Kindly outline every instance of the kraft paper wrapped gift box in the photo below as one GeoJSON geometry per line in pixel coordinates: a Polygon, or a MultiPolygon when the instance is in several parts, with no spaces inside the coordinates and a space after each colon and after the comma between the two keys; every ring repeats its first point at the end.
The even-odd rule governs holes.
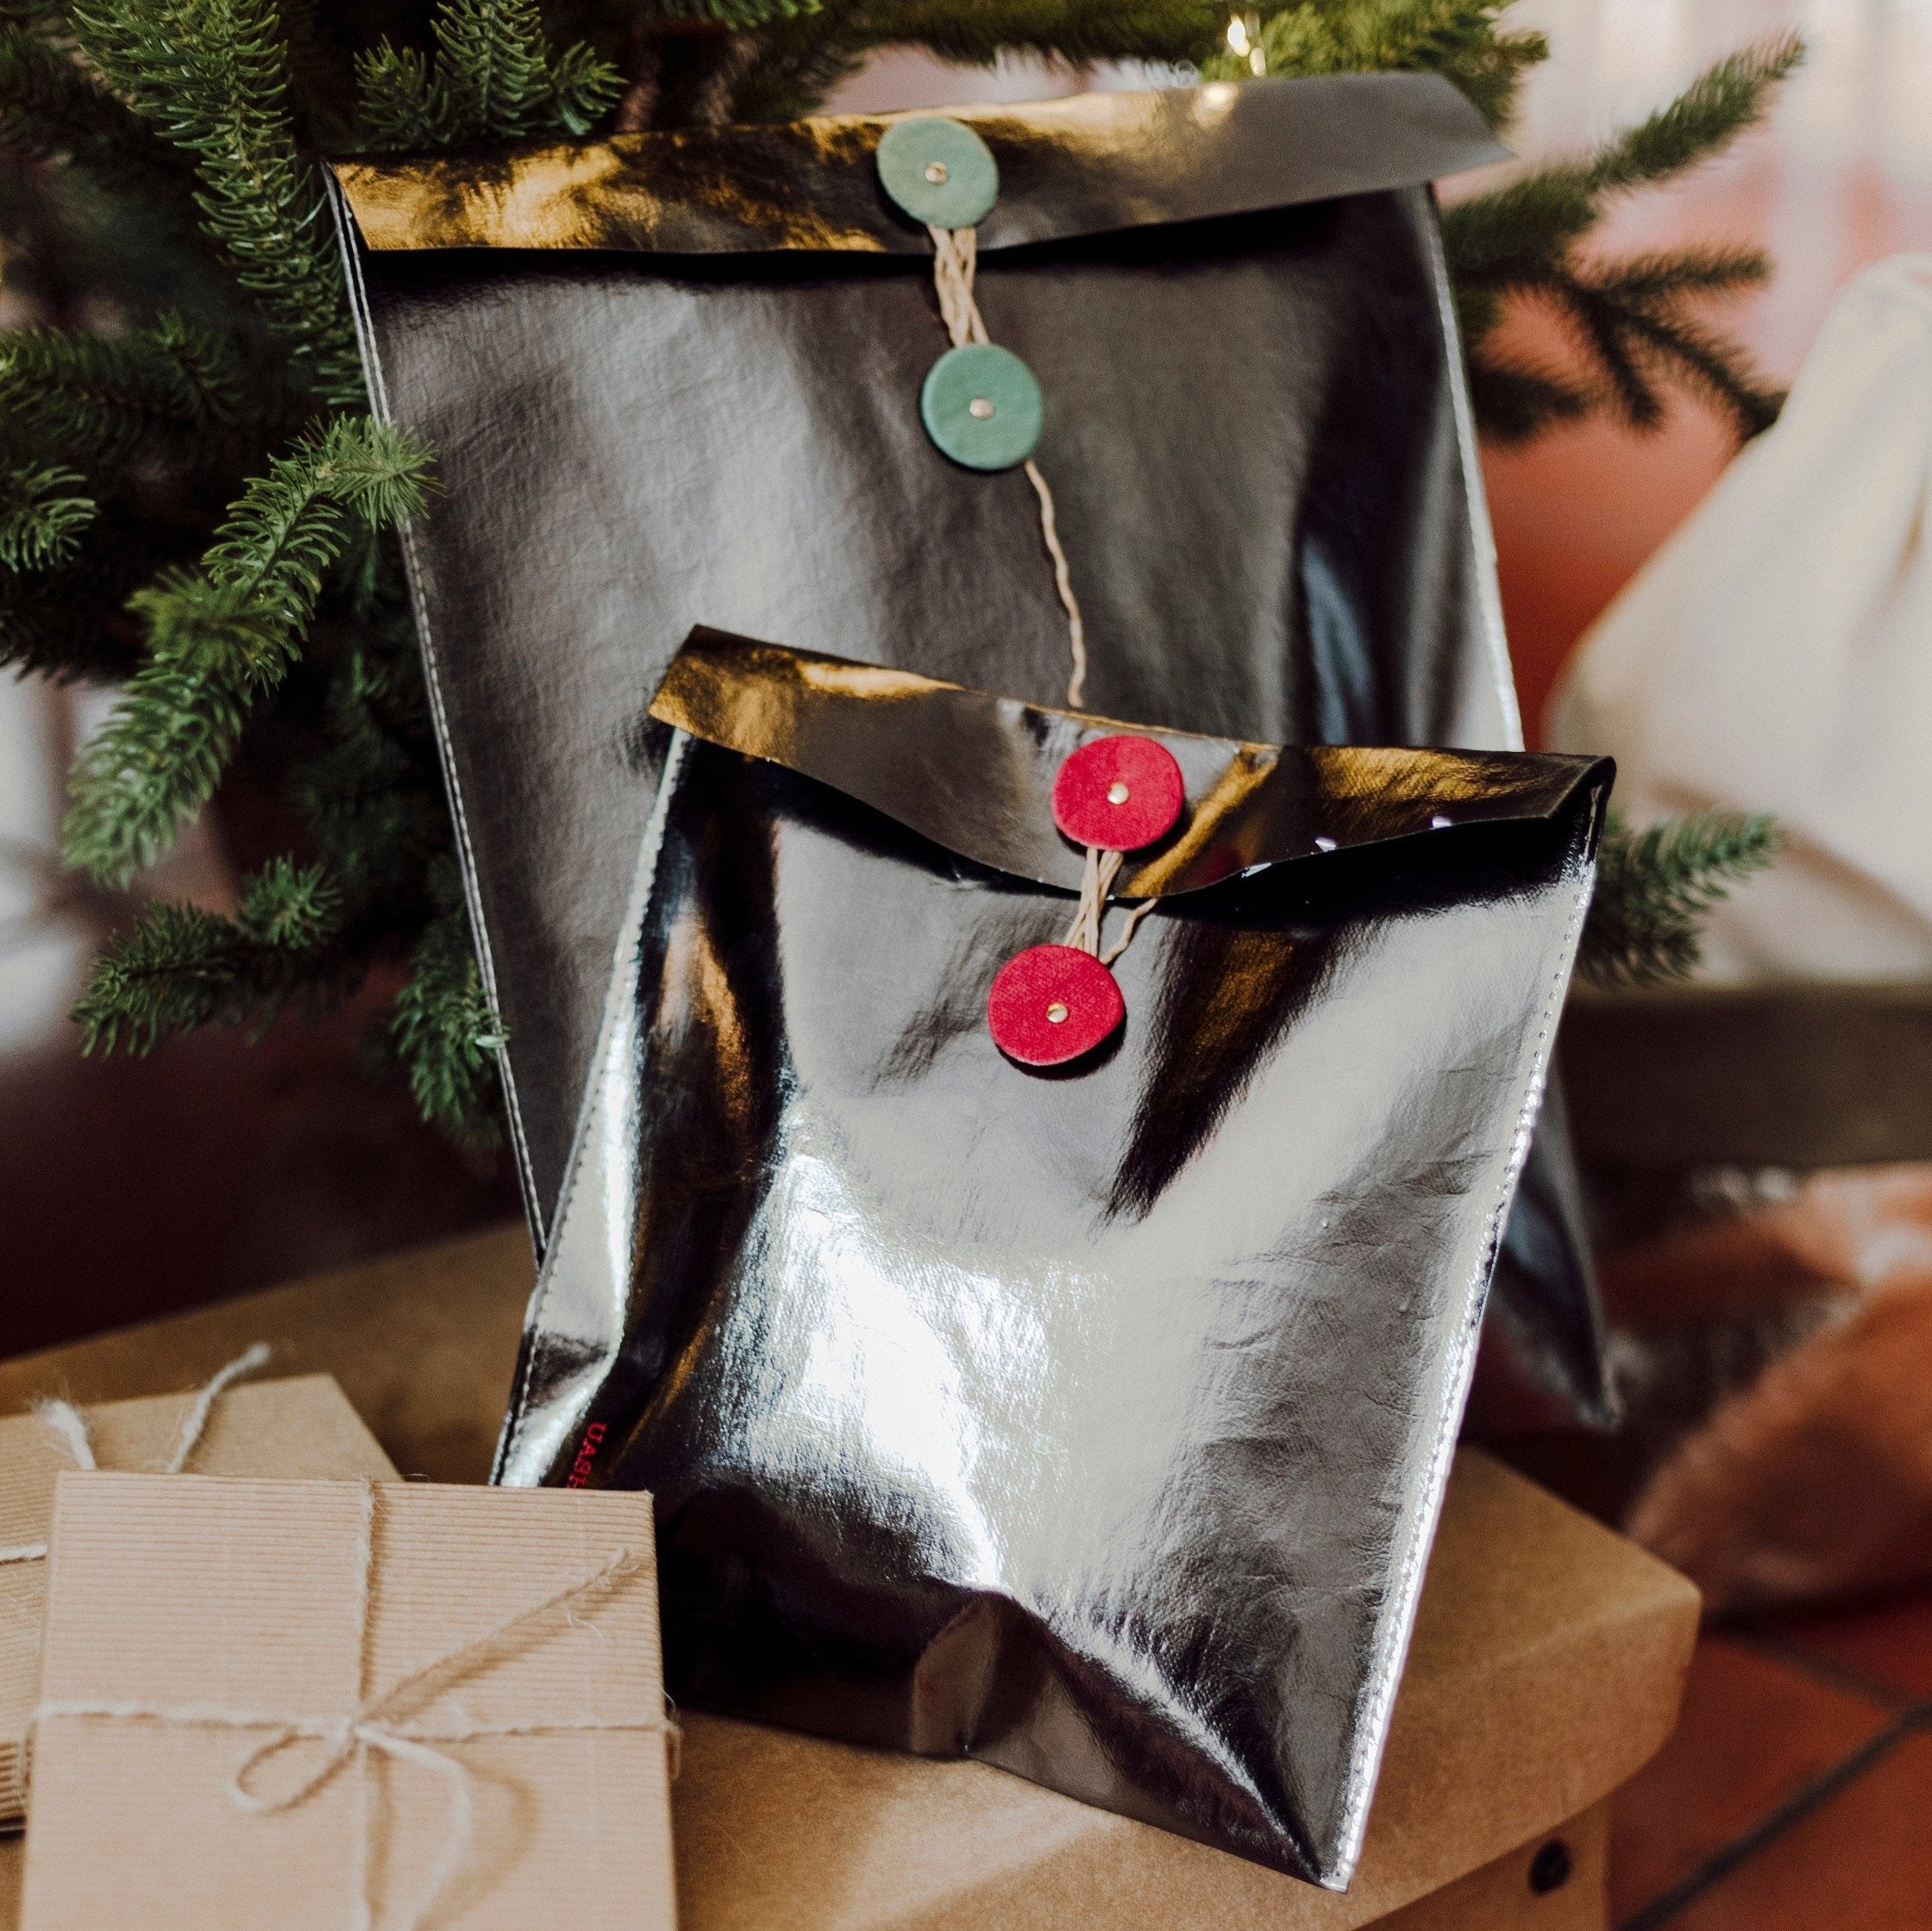
{"type": "MultiPolygon", "coordinates": [[[[187,1466],[198,1474],[392,1479],[397,1470],[329,1375],[313,1374],[226,1388],[210,1408],[187,1466]]],[[[18,1823],[25,1810],[21,1742],[36,1694],[47,1569],[43,1559],[0,1564],[0,1829],[18,1823]]],[[[0,1420],[0,1549],[46,1543],[58,1475],[75,1465],[71,1448],[41,1416],[23,1412],[0,1420]]],[[[166,1466],[198,1396],[191,1392],[113,1401],[88,1408],[82,1416],[95,1458],[103,1469],[154,1471],[166,1466]]],[[[154,1379],[171,1379],[166,1364],[157,1363],[154,1379]]]]}
{"type": "MultiPolygon", "coordinates": [[[[1478,1452],[1463,1451],[1446,1497],[1359,1876],[1342,1897],[1038,1789],[987,1766],[879,1754],[687,1713],[682,1772],[673,1791],[679,1924],[694,1931],[1340,1931],[1376,1922],[1386,1931],[1599,1931],[1603,1922],[1603,1800],[1657,1750],[1673,1726],[1698,1617],[1696,1593],[1674,1572],[1478,1452]],[[1540,1892],[1530,1877],[1555,1840],[1567,1848],[1568,1881],[1540,1892]]],[[[334,1370],[405,1471],[448,1481],[479,1481],[487,1470],[534,1270],[523,1232],[509,1228],[0,1365],[0,1407],[69,1387],[81,1398],[105,1398],[205,1376],[248,1340],[267,1335],[289,1362],[334,1370]]],[[[0,1841],[0,1927],[9,1927],[9,1847],[0,1841]]]]}
{"type": "Polygon", "coordinates": [[[663,1931],[673,1926],[667,1726],[659,1657],[651,1505],[644,1494],[161,1476],[68,1471],[58,1480],[22,1916],[28,1930],[329,1931],[361,1923],[530,1931],[540,1923],[663,1931]]]}

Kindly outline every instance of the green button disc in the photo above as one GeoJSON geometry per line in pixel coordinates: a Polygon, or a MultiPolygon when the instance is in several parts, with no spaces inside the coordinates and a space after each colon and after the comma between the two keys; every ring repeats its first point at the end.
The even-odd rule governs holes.
{"type": "Polygon", "coordinates": [[[987,471],[1005,470],[1026,461],[1035,451],[1043,425],[1043,396],[1038,382],[1023,359],[996,345],[969,344],[950,349],[933,365],[923,386],[920,406],[924,423],[933,442],[944,454],[966,467],[987,471]]]}
{"type": "Polygon", "coordinates": [[[976,132],[951,118],[929,116],[894,122],[881,139],[875,157],[882,186],[898,207],[921,223],[950,229],[975,226],[991,209],[999,193],[999,172],[994,157],[976,132]]]}

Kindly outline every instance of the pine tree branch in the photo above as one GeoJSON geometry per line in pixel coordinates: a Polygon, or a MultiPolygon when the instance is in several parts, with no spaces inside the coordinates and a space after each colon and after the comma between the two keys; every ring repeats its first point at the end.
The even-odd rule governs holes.
{"type": "Polygon", "coordinates": [[[87,986],[70,1015],[83,1029],[85,1051],[147,1053],[165,1038],[213,1025],[233,1025],[251,1019],[265,1030],[292,995],[346,991],[361,972],[339,944],[342,896],[318,868],[298,868],[288,858],[278,858],[244,883],[239,912],[233,919],[185,904],[163,901],[149,906],[130,931],[114,938],[95,961],[87,986]]]}
{"type": "Polygon", "coordinates": [[[1487,194],[1453,204],[1443,212],[1444,241],[1457,285],[1502,292],[1543,286],[1565,269],[1569,249],[1603,217],[1607,196],[1665,181],[1717,154],[1735,135],[1763,117],[1775,87],[1803,58],[1802,43],[1788,36],[1720,62],[1693,82],[1678,101],[1609,142],[1588,159],[1546,165],[1487,194]]]}
{"type": "Polygon", "coordinates": [[[442,114],[434,83],[434,69],[427,58],[413,48],[396,48],[386,39],[356,57],[360,121],[363,143],[373,152],[418,153],[446,144],[442,114]]]}
{"type": "Polygon", "coordinates": [[[0,566],[15,572],[38,572],[70,563],[78,551],[81,534],[97,515],[97,506],[91,498],[74,493],[85,482],[78,472],[60,467],[26,467],[0,473],[0,566]]]}
{"type": "Polygon", "coordinates": [[[623,91],[622,75],[586,43],[575,43],[554,52],[550,59],[545,113],[538,118],[533,131],[550,130],[578,138],[589,133],[614,108],[623,91]]]}
{"type": "Polygon", "coordinates": [[[548,50],[535,0],[442,0],[434,26],[438,44],[437,76],[443,91],[450,139],[460,141],[522,139],[530,132],[547,91],[548,50]]]}
{"type": "Polygon", "coordinates": [[[544,32],[536,0],[440,0],[432,26],[438,48],[433,63],[415,50],[383,42],[357,60],[361,122],[368,145],[382,150],[420,150],[489,141],[517,141],[543,134],[582,135],[615,104],[623,87],[621,76],[585,44],[554,50],[544,32]]]}
{"type": "Polygon", "coordinates": [[[178,461],[197,455],[217,461],[241,411],[242,381],[240,367],[220,344],[172,314],[137,334],[122,335],[42,329],[20,330],[0,335],[0,442],[16,450],[24,445],[51,452],[96,475],[123,469],[132,461],[160,456],[178,461]]]}
{"type": "Polygon", "coordinates": [[[1679,311],[1672,296],[1628,296],[1614,273],[1602,278],[1579,276],[1549,292],[1609,384],[1609,399],[1630,427],[1641,430],[1657,427],[1665,411],[1656,378],[1668,375],[1703,394],[1722,413],[1730,417],[1740,441],[1748,440],[1775,420],[1782,398],[1756,378],[1741,353],[1679,311]]]}
{"type": "Polygon", "coordinates": [[[1595,285],[1624,303],[1658,309],[1684,296],[1728,295],[1758,287],[1770,277],[1770,258],[1760,249],[1733,247],[1700,247],[1694,244],[1668,254],[1652,253],[1622,259],[1593,269],[1595,285]]]}
{"type": "Polygon", "coordinates": [[[1789,32],[1760,46],[1742,50],[1720,61],[1698,76],[1678,97],[1597,150],[1584,167],[1585,186],[1595,195],[1622,192],[1667,181],[1722,150],[1741,133],[1763,120],[1776,86],[1801,63],[1805,50],[1799,36],[1789,32]]]}
{"type": "MultiPolygon", "coordinates": [[[[752,30],[754,58],[731,84],[731,117],[783,118],[815,109],[825,91],[874,48],[898,45],[921,47],[949,61],[986,66],[1007,53],[1029,54],[1072,64],[1113,60],[1175,63],[1206,60],[1218,48],[1229,14],[1224,0],[982,0],[968,7],[955,0],[822,0],[816,7],[786,7],[761,0],[682,0],[658,9],[660,15],[752,30]]],[[[663,91],[671,108],[655,124],[675,124],[681,117],[677,103],[701,97],[705,91],[687,85],[663,91]]],[[[710,56],[715,65],[731,57],[720,42],[710,56]]]]}
{"type": "MultiPolygon", "coordinates": [[[[566,47],[543,34],[535,0],[418,0],[383,17],[398,46],[356,52],[356,13],[277,0],[72,0],[77,34],[91,70],[59,65],[66,16],[56,0],[0,0],[0,19],[42,36],[24,47],[0,34],[0,217],[15,293],[41,292],[65,318],[116,313],[130,329],[0,339],[0,658],[69,675],[137,671],[78,768],[67,851],[104,879],[126,877],[205,799],[238,749],[294,799],[323,862],[256,875],[237,919],[158,906],[110,950],[82,1004],[94,1045],[141,1048],[193,1025],[270,1017],[290,999],[345,987],[378,956],[412,961],[387,1034],[423,1110],[461,1132],[488,1119],[497,1027],[470,947],[421,674],[383,519],[420,498],[420,453],[382,452],[356,423],[291,448],[242,492],[219,531],[211,500],[316,406],[354,408],[362,394],[333,244],[307,155],[353,124],[365,144],[417,149],[581,133],[608,110],[616,79],[594,49],[633,48],[635,126],[806,112],[873,47],[899,43],[981,64],[1010,52],[1065,60],[1191,60],[1233,72],[1224,0],[557,0],[566,47]],[[191,342],[140,325],[168,305],[206,320],[191,342]],[[196,210],[234,276],[163,216],[196,210]]],[[[1722,249],[1606,264],[1582,258],[1608,200],[1691,164],[1751,120],[1781,56],[1741,55],[1597,154],[1540,172],[1447,216],[1477,407],[1486,432],[1521,434],[1615,402],[1611,367],[1627,372],[1626,416],[1669,381],[1702,388],[1745,424],[1771,406],[1735,350],[1696,322],[1694,304],[1749,284],[1748,260],[1722,249]],[[1599,336],[1576,373],[1510,353],[1496,333],[1510,304],[1526,295],[1599,336]]],[[[1263,63],[1276,72],[1401,67],[1444,72],[1500,125],[1540,41],[1508,30],[1494,0],[1258,0],[1263,63]]],[[[1711,888],[1737,853],[1611,834],[1590,952],[1612,975],[1681,969],[1711,888]]]]}
{"type": "Polygon", "coordinates": [[[15,26],[0,28],[0,149],[41,162],[68,161],[87,171],[100,185],[114,192],[151,199],[167,187],[169,176],[185,181],[169,149],[148,135],[119,101],[100,85],[70,52],[34,32],[15,26]]]}
{"type": "Polygon", "coordinates": [[[492,1110],[498,1099],[495,1055],[506,1042],[500,1019],[486,1000],[465,912],[450,868],[447,868],[437,893],[442,903],[411,953],[411,978],[397,998],[392,1025],[392,1038],[421,1113],[461,1138],[487,1144],[499,1137],[492,1110]]]}
{"type": "Polygon", "coordinates": [[[1526,442],[1557,423],[1581,420],[1596,405],[1597,398],[1560,371],[1527,357],[1491,354],[1471,358],[1469,370],[1471,404],[1487,441],[1507,448],[1526,442]]]}
{"type": "Polygon", "coordinates": [[[306,655],[318,668],[311,727],[285,749],[286,794],[299,810],[334,875],[359,893],[394,905],[400,918],[419,920],[426,869],[448,844],[448,806],[440,780],[421,666],[405,609],[393,605],[364,621],[324,620],[312,630],[306,655]]]}
{"type": "Polygon", "coordinates": [[[1764,431],[1778,419],[1785,393],[1763,382],[1741,351],[1709,329],[1678,316],[1653,316],[1639,310],[1627,324],[1647,360],[1674,372],[1684,386],[1702,393],[1721,414],[1729,416],[1737,441],[1743,443],[1764,431]]]}
{"type": "Polygon", "coordinates": [[[1713,811],[1659,823],[1634,834],[1618,813],[1612,812],[1601,847],[1596,891],[1587,916],[1578,959],[1578,971],[1588,981],[1601,987],[1643,986],[1688,976],[1701,961],[1699,926],[1712,908],[1728,896],[1729,888],[1770,864],[1784,841],[1771,817],[1713,811]]]}
{"type": "Polygon", "coordinates": [[[107,721],[78,757],[64,839],[66,862],[110,884],[123,884],[171,843],[181,824],[210,797],[251,708],[281,681],[297,655],[328,571],[344,560],[356,535],[371,536],[423,505],[428,456],[396,430],[362,418],[341,418],[301,442],[250,486],[197,571],[169,573],[129,603],[147,625],[149,654],[107,721]]]}
{"type": "Polygon", "coordinates": [[[77,679],[107,684],[127,677],[139,663],[138,635],[124,605],[130,592],[155,566],[162,549],[156,529],[111,504],[101,504],[83,535],[81,549],[66,562],[24,571],[0,570],[0,665],[63,680],[77,679]]]}
{"type": "Polygon", "coordinates": [[[1262,9],[1260,39],[1245,53],[1226,43],[1201,66],[1204,79],[1239,80],[1258,70],[1269,75],[1314,75],[1356,72],[1432,72],[1442,74],[1460,88],[1493,125],[1506,125],[1524,72],[1548,57],[1548,42],[1540,33],[1503,33],[1498,23],[1512,0],[1370,0],[1370,3],[1338,4],[1336,0],[1302,0],[1302,3],[1262,9]]]}
{"type": "Polygon", "coordinates": [[[824,0],[642,0],[635,16],[643,22],[701,22],[738,31],[765,27],[775,22],[817,15],[825,10],[824,0]]]}
{"type": "Polygon", "coordinates": [[[1614,409],[1634,429],[1652,429],[1664,419],[1663,379],[1688,382],[1731,418],[1741,437],[1755,434],[1774,418],[1779,398],[1752,372],[1743,354],[1695,321],[1687,305],[1753,285],[1766,266],[1755,251],[1697,248],[1606,265],[1586,264],[1579,250],[1614,196],[1672,179],[1710,155],[1765,115],[1772,91],[1802,57],[1802,44],[1789,35],[1716,64],[1671,104],[1584,159],[1543,166],[1497,190],[1445,209],[1442,231],[1471,368],[1472,393],[1501,405],[1501,414],[1477,413],[1484,432],[1517,442],[1574,414],[1572,398],[1614,409]],[[1512,381],[1511,359],[1494,346],[1509,298],[1544,302],[1569,328],[1583,354],[1585,375],[1546,391],[1512,381]]]}
{"type": "Polygon", "coordinates": [[[1569,248],[1592,229],[1599,218],[1598,206],[1586,185],[1586,163],[1559,163],[1544,166],[1499,188],[1446,206],[1441,212],[1442,237],[1452,280],[1458,289],[1507,294],[1541,286],[1563,270],[1569,248]]]}
{"type": "Polygon", "coordinates": [[[346,409],[363,399],[363,379],[335,243],[316,172],[297,150],[288,104],[285,58],[273,0],[74,0],[72,20],[89,61],[147,122],[191,160],[201,185],[196,197],[206,231],[223,250],[268,326],[326,403],[346,409]]]}
{"type": "Polygon", "coordinates": [[[969,7],[955,0],[820,0],[814,5],[778,3],[774,0],[658,0],[645,18],[651,79],[633,91],[641,106],[631,124],[664,127],[719,119],[776,121],[809,113],[875,49],[890,46],[919,47],[948,61],[988,66],[1008,53],[1074,63],[1113,60],[1176,63],[1207,59],[1220,45],[1229,12],[1223,0],[982,0],[969,7]],[[706,39],[696,35],[698,26],[718,28],[706,39]]]}

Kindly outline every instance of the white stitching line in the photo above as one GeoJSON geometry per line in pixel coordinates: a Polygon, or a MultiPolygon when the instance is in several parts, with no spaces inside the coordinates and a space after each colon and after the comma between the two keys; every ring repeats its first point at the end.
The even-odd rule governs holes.
{"type": "Polygon", "coordinates": [[[1502,732],[1502,749],[1522,750],[1525,740],[1501,599],[1495,540],[1488,508],[1465,370],[1465,353],[1458,331],[1433,190],[1427,190],[1427,207],[1423,226],[1443,342],[1464,486],[1472,574],[1502,732]]]}
{"type": "MultiPolygon", "coordinates": [[[[416,537],[418,519],[411,517],[399,528],[411,608],[417,629],[433,728],[455,830],[467,911],[486,992],[493,1012],[501,1009],[492,951],[480,908],[474,848],[441,687],[436,649],[422,589],[422,568],[416,537]]],[[[380,420],[394,427],[395,417],[386,387],[359,251],[353,239],[353,214],[332,171],[325,170],[331,201],[336,209],[337,234],[372,411],[380,420]]],[[[547,1232],[522,1119],[513,1068],[507,1045],[496,1055],[529,1220],[539,1251],[547,1243],[547,1232]]]]}
{"type": "Polygon", "coordinates": [[[1379,1617],[1371,1665],[1375,1690],[1351,1760],[1345,1791],[1339,1865],[1346,1877],[1358,1862],[1403,1656],[1411,1635],[1428,1552],[1440,1520],[1459,1415],[1466,1398],[1480,1328],[1479,1313],[1517,1181],[1527,1158],[1546,1080],[1556,1026],[1597,870],[1593,858],[1588,865],[1573,901],[1528,1067],[1529,1075],[1511,1147],[1490,1218],[1489,1263],[1479,1268],[1465,1290],[1463,1318],[1434,1430],[1434,1445],[1425,1475],[1427,1505],[1410,1531],[1398,1574],[1395,1601],[1379,1617]]]}
{"type": "MultiPolygon", "coordinates": [[[[423,594],[414,517],[401,531],[412,611],[417,624],[430,705],[456,832],[467,912],[491,1010],[500,1014],[501,1002],[487,927],[481,913],[474,851],[437,670],[438,656],[423,594]]],[[[498,1070],[504,1087],[512,1143],[524,1186],[527,1216],[540,1251],[548,1245],[549,1235],[522,1119],[512,1061],[507,1044],[497,1050],[498,1070]]]]}

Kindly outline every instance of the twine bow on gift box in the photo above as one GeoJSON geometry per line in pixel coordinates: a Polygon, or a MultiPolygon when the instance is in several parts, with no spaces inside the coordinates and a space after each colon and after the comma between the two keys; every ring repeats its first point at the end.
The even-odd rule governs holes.
{"type": "Polygon", "coordinates": [[[419,1931],[431,1921],[444,1894],[468,1864],[475,1832],[474,1774],[450,1747],[487,1738],[622,1732],[662,1734],[667,1739],[674,1777],[680,1732],[665,1714],[631,1717],[598,1715],[510,1721],[477,1721],[461,1715],[442,1723],[409,1721],[407,1711],[431,1701],[455,1680],[530,1642],[545,1619],[568,1614],[571,1604],[636,1572],[634,1552],[619,1546],[602,1564],[378,1692],[371,1694],[367,1682],[379,1502],[376,1484],[365,1483],[359,1524],[357,1631],[359,1699],[353,1711],[318,1715],[136,1701],[46,1700],[35,1708],[33,1729],[53,1719],[97,1719],[222,1730],[263,1730],[270,1734],[242,1760],[228,1784],[228,1799],[242,1810],[264,1816],[292,1811],[351,1767],[358,1773],[354,1931],[372,1931],[378,1917],[373,1890],[373,1848],[372,1754],[378,1753],[434,1771],[448,1785],[449,1817],[444,1848],[403,1931],[419,1931]],[[320,1756],[284,1787],[276,1788],[270,1766],[305,1745],[321,1746],[320,1756]]]}
{"type": "MultiPolygon", "coordinates": [[[[172,1475],[183,1473],[207,1430],[217,1400],[231,1384],[265,1366],[272,1356],[268,1345],[258,1342],[223,1368],[201,1389],[183,1420],[173,1451],[159,1472],[172,1475]]],[[[56,1399],[38,1405],[37,1411],[50,1430],[65,1444],[79,1470],[96,1470],[98,1465],[85,1416],[71,1401],[56,1399]]],[[[45,1560],[49,1545],[42,1541],[0,1547],[0,1565],[45,1560]]]]}

